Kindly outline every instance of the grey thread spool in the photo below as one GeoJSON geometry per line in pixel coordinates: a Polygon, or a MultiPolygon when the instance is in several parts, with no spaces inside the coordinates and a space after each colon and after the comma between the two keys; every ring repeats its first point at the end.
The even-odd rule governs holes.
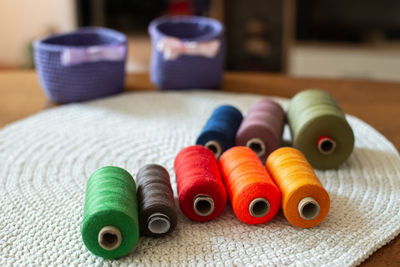
{"type": "Polygon", "coordinates": [[[346,119],[344,114],[340,107],[333,97],[329,93],[319,90],[305,90],[295,95],[292,99],[288,108],[287,117],[290,128],[293,141],[293,146],[301,151],[306,157],[313,168],[322,169],[327,169],[336,168],[346,160],[352,152],[354,145],[354,135],[352,130],[346,119]]]}
{"type": "Polygon", "coordinates": [[[172,188],[170,182],[170,177],[166,169],[159,165],[152,164],[144,166],[140,169],[137,175],[139,215],[140,231],[142,235],[157,237],[166,235],[175,229],[177,222],[177,215],[172,188]]]}
{"type": "Polygon", "coordinates": [[[238,130],[235,141],[237,146],[246,146],[253,150],[264,164],[266,159],[269,154],[280,146],[282,137],[285,120],[285,114],[280,104],[268,98],[264,98],[254,103],[249,109],[238,130]]]}

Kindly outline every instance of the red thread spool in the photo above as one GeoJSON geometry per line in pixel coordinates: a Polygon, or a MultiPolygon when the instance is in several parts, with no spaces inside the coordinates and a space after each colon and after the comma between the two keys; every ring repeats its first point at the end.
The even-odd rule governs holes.
{"type": "Polygon", "coordinates": [[[188,218],[197,221],[206,221],[211,220],[219,216],[226,206],[227,196],[225,188],[222,181],[215,156],[210,150],[202,146],[196,145],[182,149],[177,156],[174,163],[178,193],[179,204],[182,211],[188,218]]]}
{"type": "Polygon", "coordinates": [[[219,166],[221,171],[221,175],[225,183],[228,196],[235,214],[242,222],[249,224],[258,224],[267,222],[275,216],[280,207],[281,193],[279,189],[269,174],[260,161],[256,153],[247,147],[239,146],[230,149],[223,153],[219,160],[219,166]]]}

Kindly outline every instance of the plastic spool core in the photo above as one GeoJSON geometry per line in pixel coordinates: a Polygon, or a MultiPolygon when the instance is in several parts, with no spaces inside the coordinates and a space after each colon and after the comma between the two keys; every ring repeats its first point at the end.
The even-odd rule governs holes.
{"type": "Polygon", "coordinates": [[[220,158],[219,157],[221,154],[222,150],[221,146],[217,141],[211,140],[209,141],[205,144],[205,147],[212,151],[216,158],[220,158]]]}
{"type": "Polygon", "coordinates": [[[103,249],[108,250],[113,250],[119,247],[121,243],[122,239],[121,234],[119,230],[113,226],[105,226],[99,231],[98,238],[98,243],[103,249]]]}
{"type": "Polygon", "coordinates": [[[195,213],[200,216],[207,216],[211,214],[214,210],[214,202],[212,198],[210,196],[206,195],[199,195],[195,197],[193,206],[194,208],[195,213]]]}
{"type": "Polygon", "coordinates": [[[306,220],[310,220],[314,219],[319,215],[320,211],[320,207],[318,203],[314,198],[310,197],[305,197],[299,202],[298,207],[298,211],[301,217],[306,220]]]}
{"type": "Polygon", "coordinates": [[[264,198],[254,198],[249,205],[249,213],[254,217],[262,217],[269,213],[270,207],[270,205],[268,201],[264,198]]]}
{"type": "Polygon", "coordinates": [[[263,141],[261,139],[257,138],[251,138],[246,144],[247,148],[248,147],[256,153],[259,158],[265,154],[265,145],[263,141]]]}
{"type": "Polygon", "coordinates": [[[168,232],[170,228],[170,221],[168,216],[164,214],[160,213],[153,213],[148,219],[148,227],[149,231],[155,234],[163,234],[168,232]]]}
{"type": "Polygon", "coordinates": [[[323,154],[328,155],[333,153],[336,147],[336,143],[332,138],[325,136],[323,136],[319,138],[318,143],[318,148],[321,154],[323,154]]]}

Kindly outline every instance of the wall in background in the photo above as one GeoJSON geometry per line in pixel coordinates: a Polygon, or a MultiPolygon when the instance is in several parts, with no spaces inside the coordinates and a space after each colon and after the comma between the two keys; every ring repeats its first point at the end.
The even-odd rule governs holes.
{"type": "Polygon", "coordinates": [[[383,46],[385,45],[377,46],[368,45],[362,46],[338,45],[305,44],[303,45],[300,44],[292,47],[290,51],[288,73],[295,76],[320,77],[362,79],[395,81],[400,82],[400,46],[383,46]]]}
{"type": "Polygon", "coordinates": [[[76,22],[75,1],[67,0],[17,0],[0,0],[0,66],[14,66],[18,67],[24,64],[26,57],[29,42],[36,38],[44,35],[50,32],[60,32],[70,30],[76,28],[76,22]]]}

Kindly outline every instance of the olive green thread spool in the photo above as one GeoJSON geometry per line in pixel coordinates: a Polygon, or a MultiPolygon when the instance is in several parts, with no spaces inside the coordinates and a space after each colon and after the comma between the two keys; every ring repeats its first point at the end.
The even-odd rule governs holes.
{"type": "Polygon", "coordinates": [[[314,168],[321,169],[330,169],[339,167],[350,155],[354,147],[354,135],[352,130],[346,119],[344,114],[340,107],[335,100],[329,93],[319,90],[305,90],[295,95],[292,99],[288,108],[287,117],[290,128],[293,141],[293,146],[303,152],[307,159],[314,168]]]}
{"type": "Polygon", "coordinates": [[[136,185],[134,180],[128,172],[120,168],[111,166],[101,168],[94,172],[87,182],[84,211],[84,217],[81,231],[84,244],[94,255],[109,259],[119,258],[131,252],[138,242],[139,236],[138,212],[136,194],[136,185]]]}

